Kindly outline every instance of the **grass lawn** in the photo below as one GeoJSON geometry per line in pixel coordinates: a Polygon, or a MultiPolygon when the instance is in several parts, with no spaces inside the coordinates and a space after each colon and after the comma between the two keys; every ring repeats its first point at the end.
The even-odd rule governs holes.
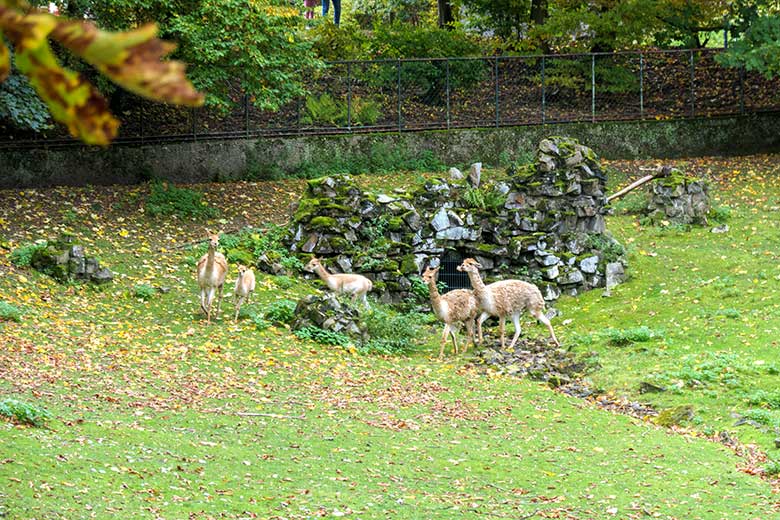
{"type": "MultiPolygon", "coordinates": [[[[355,518],[766,519],[780,514],[779,483],[768,474],[779,469],[780,403],[778,224],[780,220],[780,156],[680,161],[681,167],[710,175],[715,205],[729,208],[728,233],[643,226],[632,216],[615,214],[607,226],[629,250],[631,279],[604,299],[601,290],[559,300],[554,325],[562,344],[576,352],[596,352],[600,368],[588,375],[591,384],[612,396],[650,403],[660,409],[688,406],[692,413],[675,429],[602,410],[587,401],[564,396],[541,384],[489,372],[474,362],[473,348],[465,355],[437,360],[439,325],[428,327],[413,353],[401,356],[364,355],[299,339],[283,326],[259,330],[249,318],[233,324],[231,304],[211,327],[198,313],[192,253],[184,246],[203,237],[206,226],[232,231],[266,222],[284,223],[303,185],[302,181],[196,185],[220,214],[208,220],[150,217],[143,210],[150,186],[9,191],[0,194],[0,299],[23,312],[21,321],[0,321],[0,401],[10,397],[48,410],[54,416],[43,429],[0,420],[0,518],[27,519],[125,518],[355,518]],[[12,265],[8,254],[22,244],[68,230],[118,276],[109,286],[60,285],[46,276],[12,265]],[[642,382],[666,389],[662,392],[639,394],[642,382]],[[139,283],[170,290],[140,295],[139,283]],[[715,438],[739,441],[730,448],[715,438]]],[[[314,284],[293,284],[259,273],[257,294],[246,312],[261,314],[271,302],[313,292],[314,284]]],[[[637,172],[638,163],[613,163],[612,188],[637,172]]],[[[419,178],[418,173],[360,180],[384,188],[419,178]]],[[[544,337],[546,328],[524,319],[524,333],[544,337]]],[[[232,265],[227,284],[236,280],[232,265]]]]}

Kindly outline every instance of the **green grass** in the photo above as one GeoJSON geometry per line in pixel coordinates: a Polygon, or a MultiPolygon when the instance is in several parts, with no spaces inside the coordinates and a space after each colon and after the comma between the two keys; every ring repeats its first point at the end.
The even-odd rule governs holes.
{"type": "MultiPolygon", "coordinates": [[[[296,337],[288,327],[265,316],[272,307],[280,312],[316,287],[295,276],[283,279],[258,273],[257,292],[234,324],[231,291],[236,272],[231,264],[220,317],[208,326],[197,308],[197,289],[186,245],[202,235],[175,219],[149,218],[135,209],[108,209],[94,217],[94,228],[76,232],[79,238],[118,274],[114,283],[97,291],[85,285],[61,286],[34,271],[11,269],[7,252],[0,255],[0,287],[8,304],[26,309],[24,321],[0,321],[0,393],[49,412],[48,429],[22,427],[13,421],[0,421],[0,516],[7,518],[317,518],[520,518],[528,516],[581,519],[631,518],[730,519],[772,518],[778,501],[769,482],[738,469],[754,463],[756,472],[777,475],[778,452],[774,445],[780,375],[776,344],[780,325],[780,274],[774,206],[780,198],[773,162],[763,158],[741,159],[732,183],[713,189],[715,196],[729,201],[731,232],[720,236],[695,227],[688,231],[640,226],[632,216],[610,216],[607,226],[628,250],[631,279],[603,299],[600,289],[555,303],[563,315],[552,321],[564,346],[580,353],[595,351],[601,367],[587,374],[594,387],[667,410],[693,410],[680,416],[688,434],[673,433],[650,422],[608,412],[535,383],[493,373],[471,364],[474,347],[464,356],[435,360],[442,325],[410,316],[411,324],[384,320],[382,328],[415,327],[402,353],[367,354],[296,337]],[[740,441],[755,443],[769,458],[757,464],[702,436],[724,431],[740,441]],[[171,288],[165,297],[127,298],[143,285],[171,288]],[[642,381],[667,389],[661,393],[639,394],[642,381]],[[739,417],[755,422],[735,426],[739,417]]],[[[57,198],[67,198],[75,206],[100,195],[84,190],[50,190],[40,197],[0,196],[0,233],[16,243],[34,242],[31,230],[45,228],[45,207],[67,207],[57,198]]],[[[261,224],[264,214],[250,213],[269,199],[259,185],[242,185],[241,197],[219,203],[220,186],[200,188],[222,212],[224,229],[240,229],[248,219],[261,224]]],[[[524,317],[523,334],[545,337],[545,328],[524,317]]],[[[485,333],[496,336],[496,326],[488,325],[485,333]]]]}

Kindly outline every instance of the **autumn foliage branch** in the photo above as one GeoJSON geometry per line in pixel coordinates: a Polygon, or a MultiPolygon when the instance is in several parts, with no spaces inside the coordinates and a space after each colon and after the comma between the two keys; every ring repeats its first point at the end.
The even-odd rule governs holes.
{"type": "Polygon", "coordinates": [[[62,66],[49,45],[49,39],[54,40],[91,65],[118,85],[137,94],[154,100],[190,106],[201,106],[204,100],[203,95],[197,92],[184,75],[184,64],[178,61],[165,61],[161,58],[173,51],[176,45],[157,39],[157,25],[149,24],[127,32],[103,32],[90,22],[70,20],[32,9],[12,0],[0,0],[0,83],[10,74],[11,53],[1,37],[6,38],[13,45],[15,66],[25,75],[49,108],[54,119],[66,125],[72,135],[88,144],[107,145],[117,134],[119,121],[110,113],[107,102],[97,89],[79,74],[62,66]]]}

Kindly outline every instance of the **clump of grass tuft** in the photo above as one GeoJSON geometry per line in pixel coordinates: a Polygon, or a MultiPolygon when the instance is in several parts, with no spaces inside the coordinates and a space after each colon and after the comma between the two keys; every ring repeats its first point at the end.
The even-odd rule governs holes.
{"type": "Polygon", "coordinates": [[[662,338],[664,334],[663,331],[653,330],[646,326],[626,329],[616,329],[610,328],[606,329],[599,334],[606,338],[609,344],[616,346],[625,346],[633,343],[646,342],[658,338],[662,338]]]}
{"type": "Polygon", "coordinates": [[[747,396],[747,403],[753,406],[759,406],[771,409],[780,409],[780,390],[774,390],[770,391],[762,390],[758,390],[747,396]]]}
{"type": "Polygon", "coordinates": [[[47,248],[48,242],[44,240],[33,243],[27,243],[13,250],[9,255],[9,259],[12,264],[18,267],[30,267],[33,254],[38,250],[47,248]]]}
{"type": "Polygon", "coordinates": [[[0,300],[0,321],[9,321],[20,322],[22,317],[22,311],[15,306],[9,303],[0,300]]]}
{"type": "Polygon", "coordinates": [[[287,324],[291,323],[294,317],[294,312],[297,304],[294,300],[283,299],[271,303],[265,313],[264,318],[274,323],[281,324],[287,324]]]}
{"type": "Polygon", "coordinates": [[[294,333],[298,338],[311,340],[324,345],[345,346],[349,345],[351,343],[351,339],[346,335],[342,333],[329,330],[325,330],[319,327],[313,326],[307,326],[295,331],[294,333]]]}
{"type": "Polygon", "coordinates": [[[46,410],[35,405],[14,399],[6,399],[0,402],[0,416],[3,416],[19,424],[24,424],[42,428],[47,420],[51,418],[51,414],[46,410]]]}
{"type": "Polygon", "coordinates": [[[175,216],[191,218],[207,218],[216,216],[218,213],[217,209],[210,206],[203,200],[203,194],[187,188],[179,188],[167,182],[156,181],[151,183],[151,192],[145,204],[146,213],[152,216],[175,216]]]}
{"type": "Polygon", "coordinates": [[[150,285],[145,283],[140,283],[135,285],[133,289],[133,297],[141,299],[147,301],[153,298],[156,292],[154,288],[150,285]]]}
{"type": "Polygon", "coordinates": [[[776,460],[769,460],[764,469],[764,474],[768,476],[775,476],[780,475],[780,461],[776,460]]]}

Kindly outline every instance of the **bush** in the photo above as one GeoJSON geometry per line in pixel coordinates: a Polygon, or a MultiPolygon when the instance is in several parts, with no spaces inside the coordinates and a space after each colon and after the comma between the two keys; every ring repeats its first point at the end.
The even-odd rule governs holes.
{"type": "Polygon", "coordinates": [[[47,248],[48,242],[44,240],[39,242],[25,244],[13,250],[9,255],[9,259],[12,264],[18,267],[30,267],[32,257],[37,250],[41,250],[47,248]]]}
{"type": "Polygon", "coordinates": [[[717,223],[723,224],[728,221],[731,217],[732,212],[730,207],[725,206],[720,206],[716,207],[711,207],[711,208],[708,214],[709,219],[717,223]]]}
{"type": "Polygon", "coordinates": [[[44,426],[45,422],[51,418],[51,414],[46,410],[37,406],[14,399],[6,399],[0,402],[0,415],[20,424],[24,424],[39,427],[44,426]]]}
{"type": "Polygon", "coordinates": [[[147,301],[153,298],[156,292],[154,288],[150,284],[141,283],[134,286],[133,291],[133,296],[140,299],[147,301]]]}
{"type": "Polygon", "coordinates": [[[15,306],[3,301],[0,301],[0,321],[8,321],[21,322],[22,312],[15,306]]]}
{"type": "Polygon", "coordinates": [[[311,340],[324,345],[345,346],[349,345],[351,343],[351,339],[347,336],[345,334],[329,330],[325,330],[319,327],[313,326],[307,326],[295,331],[294,333],[298,338],[311,340]]]}
{"type": "Polygon", "coordinates": [[[265,319],[277,324],[288,324],[292,322],[294,317],[294,312],[297,305],[295,301],[284,299],[271,303],[264,315],[265,319]]]}
{"type": "Polygon", "coordinates": [[[152,216],[175,216],[191,218],[206,218],[214,216],[218,213],[216,209],[207,205],[203,198],[202,193],[186,188],[179,188],[167,182],[156,181],[151,184],[151,191],[145,205],[145,211],[152,216]]]}
{"type": "MultiPolygon", "coordinates": [[[[475,57],[483,55],[479,44],[464,32],[428,27],[416,28],[397,23],[392,25],[382,25],[375,28],[370,50],[373,57],[380,59],[443,57],[475,57]]],[[[446,61],[426,61],[404,62],[401,67],[400,75],[405,97],[411,97],[428,104],[439,105],[446,103],[446,86],[447,69],[449,65],[450,88],[454,90],[475,87],[482,81],[489,77],[489,62],[482,60],[452,60],[446,61]]],[[[398,81],[398,72],[396,64],[379,64],[372,68],[362,69],[365,76],[363,79],[376,87],[386,89],[395,88],[398,81]]]]}
{"type": "Polygon", "coordinates": [[[364,318],[367,333],[370,340],[362,342],[358,348],[359,352],[366,354],[376,354],[395,355],[410,351],[414,345],[414,339],[420,335],[420,318],[412,314],[401,314],[389,309],[381,307],[376,307],[365,313],[364,318]]]}
{"type": "Polygon", "coordinates": [[[653,330],[645,326],[639,326],[641,327],[626,329],[615,329],[609,328],[604,330],[601,335],[606,338],[611,345],[620,346],[628,345],[632,343],[645,342],[649,341],[654,338],[663,337],[663,332],[653,330]]]}
{"type": "Polygon", "coordinates": [[[767,464],[764,468],[764,473],[769,476],[775,476],[780,475],[780,461],[774,460],[769,460],[767,464]]]}
{"type": "MultiPolygon", "coordinates": [[[[256,327],[257,331],[262,331],[267,329],[273,324],[267,320],[262,316],[256,315],[252,315],[251,318],[256,327]]],[[[243,311],[245,309],[242,309],[242,313],[243,311]]]]}

